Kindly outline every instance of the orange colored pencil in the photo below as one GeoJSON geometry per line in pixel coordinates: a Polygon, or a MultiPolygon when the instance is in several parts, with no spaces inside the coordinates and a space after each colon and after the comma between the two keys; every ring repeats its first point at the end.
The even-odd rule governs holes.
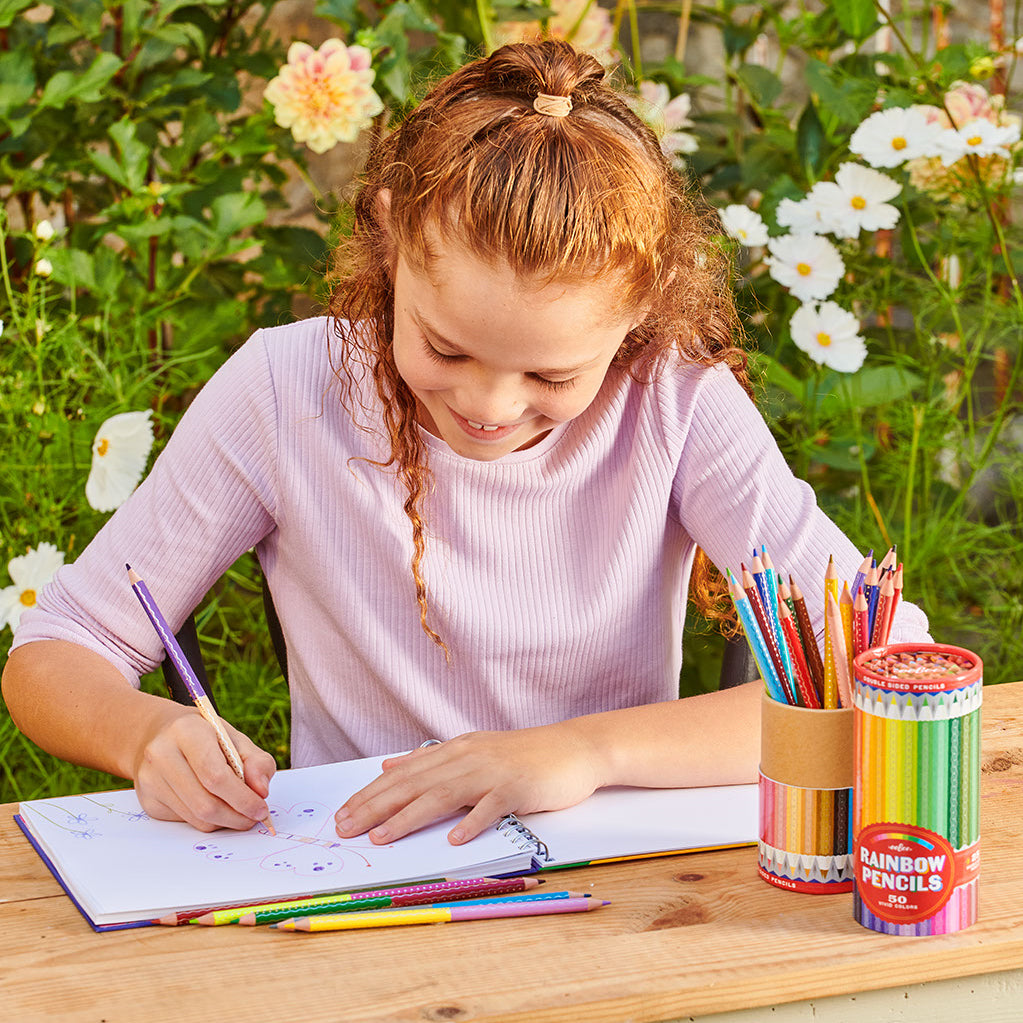
{"type": "Polygon", "coordinates": [[[853,640],[853,600],[847,583],[843,583],[842,591],[839,603],[847,661],[847,666],[850,680],[853,676],[853,659],[854,655],[853,640]]]}
{"type": "Polygon", "coordinates": [[[825,613],[826,639],[825,666],[830,661],[833,674],[832,684],[835,688],[835,692],[826,689],[824,709],[834,709],[852,706],[851,686],[841,613],[838,603],[830,591],[827,595],[827,604],[825,613]]]}

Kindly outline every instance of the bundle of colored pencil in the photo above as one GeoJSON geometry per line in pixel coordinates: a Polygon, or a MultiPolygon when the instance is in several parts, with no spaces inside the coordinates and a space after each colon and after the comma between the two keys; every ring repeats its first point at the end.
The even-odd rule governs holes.
{"type": "Polygon", "coordinates": [[[741,565],[739,581],[727,570],[729,589],[736,612],[770,697],[780,702],[812,709],[834,709],[852,706],[853,658],[866,649],[887,644],[895,608],[902,594],[903,565],[895,566],[895,547],[891,548],[879,565],[869,551],[851,585],[844,581],[840,590],[837,570],[833,558],[829,560],[824,579],[825,630],[822,654],[813,631],[802,591],[790,574],[787,585],[775,568],[764,546],[754,550],[750,566],[741,565]]]}

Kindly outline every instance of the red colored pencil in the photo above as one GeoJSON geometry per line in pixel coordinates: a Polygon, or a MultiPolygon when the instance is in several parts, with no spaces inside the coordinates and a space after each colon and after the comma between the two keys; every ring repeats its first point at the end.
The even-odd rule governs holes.
{"type": "Polygon", "coordinates": [[[887,643],[889,638],[891,626],[894,619],[895,612],[903,592],[903,566],[900,562],[895,572],[893,578],[893,593],[885,636],[885,643],[887,643]]]}
{"type": "Polygon", "coordinates": [[[759,626],[776,672],[783,688],[787,702],[791,705],[798,705],[791,681],[785,669],[774,631],[762,602],[755,582],[751,573],[745,564],[741,564],[742,587],[748,598],[759,626]]]}
{"type": "Polygon", "coordinates": [[[886,643],[891,621],[891,606],[894,594],[894,584],[891,572],[886,572],[880,588],[871,637],[871,646],[879,646],[886,643]]]}
{"type": "Polygon", "coordinates": [[[790,610],[784,601],[779,601],[779,616],[782,629],[788,643],[792,657],[796,680],[802,704],[807,708],[820,709],[820,703],[812,682],[809,669],[790,610]]]}
{"type": "Polygon", "coordinates": [[[790,584],[796,618],[803,641],[806,658],[819,701],[823,698],[824,675],[823,663],[820,652],[810,620],[804,597],[794,579],[790,575],[790,584]]]}

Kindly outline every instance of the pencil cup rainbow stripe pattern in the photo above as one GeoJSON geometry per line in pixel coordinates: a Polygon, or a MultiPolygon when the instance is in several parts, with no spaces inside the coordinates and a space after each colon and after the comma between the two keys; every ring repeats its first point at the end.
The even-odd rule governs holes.
{"type": "Polygon", "coordinates": [[[894,935],[926,935],[952,933],[974,924],[978,915],[980,767],[980,718],[983,684],[981,658],[962,648],[936,644],[903,644],[871,648],[855,658],[854,721],[854,918],[866,928],[894,935]]]}
{"type": "Polygon", "coordinates": [[[780,703],[765,694],[762,705],[762,718],[758,861],[758,873],[763,880],[780,888],[812,894],[835,894],[853,890],[853,863],[850,821],[852,794],[852,709],[823,710],[795,707],[780,703]]]}

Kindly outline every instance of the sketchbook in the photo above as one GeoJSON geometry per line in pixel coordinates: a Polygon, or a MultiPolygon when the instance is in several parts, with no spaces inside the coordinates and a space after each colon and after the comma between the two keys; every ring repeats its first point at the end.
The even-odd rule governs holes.
{"type": "Polygon", "coordinates": [[[468,843],[453,847],[446,838],[453,819],[438,822],[391,844],[376,846],[365,837],[341,840],[333,829],[333,814],[344,801],[379,774],[384,756],[278,772],[273,778],[268,799],[276,837],[260,824],[246,832],[221,830],[206,835],[183,823],[150,819],[131,789],[21,802],[16,822],[93,929],[102,930],[149,925],[165,914],[416,883],[423,880],[519,874],[585,862],[756,843],[758,810],[756,785],[687,789],[603,789],[572,809],[505,818],[468,843]]]}

